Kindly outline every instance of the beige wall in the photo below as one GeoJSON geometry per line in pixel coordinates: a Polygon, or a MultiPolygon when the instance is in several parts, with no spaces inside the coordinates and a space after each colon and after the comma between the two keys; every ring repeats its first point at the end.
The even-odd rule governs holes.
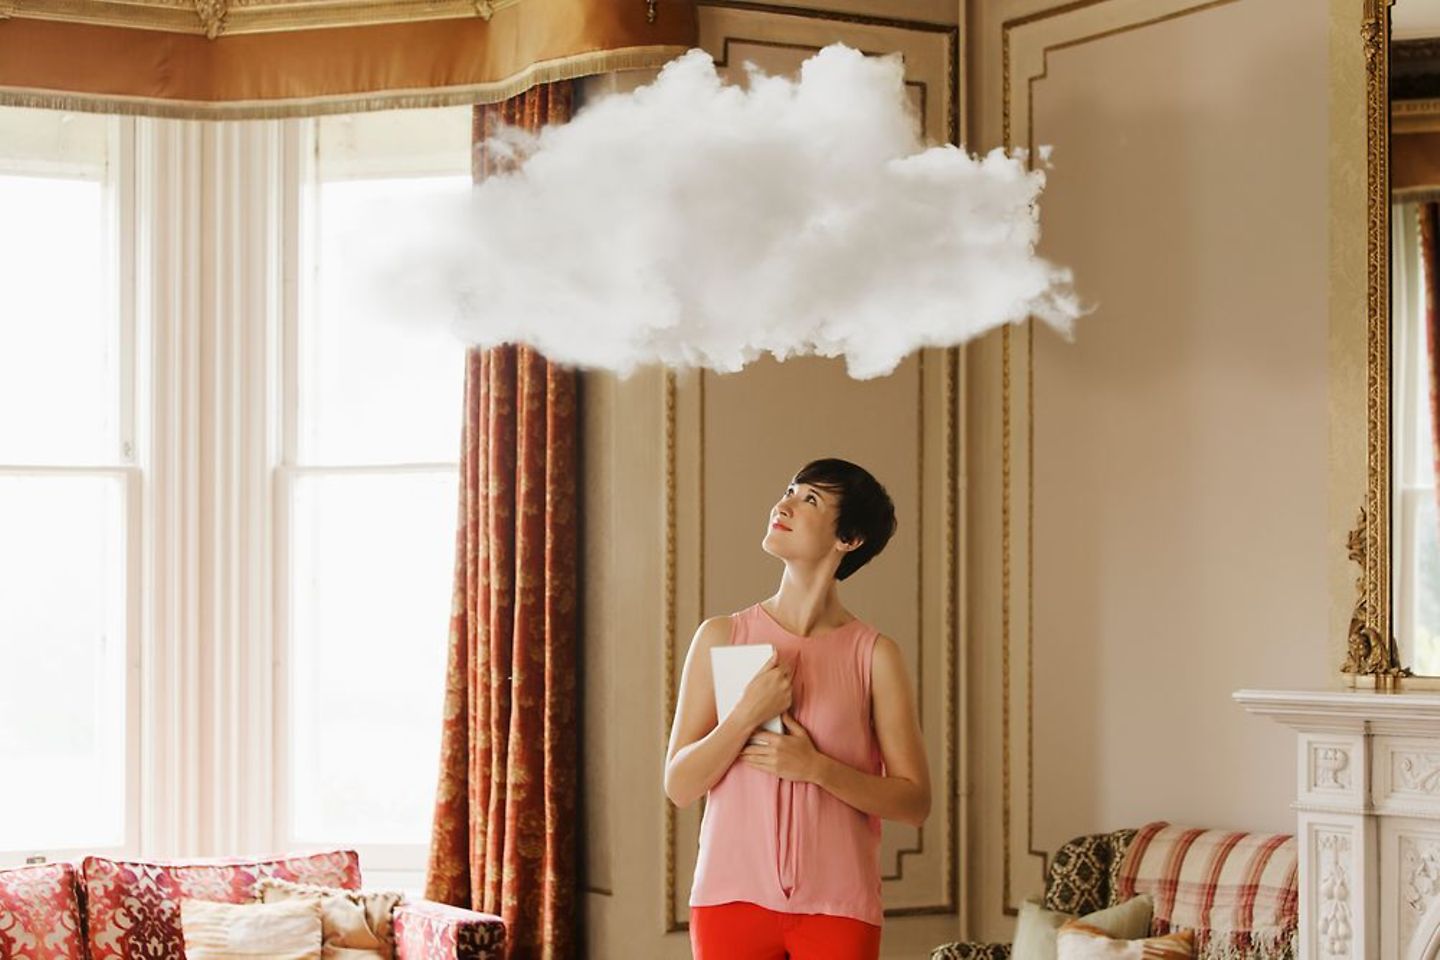
{"type": "MultiPolygon", "coordinates": [[[[1359,496],[1350,467],[1332,469],[1330,407],[1354,405],[1334,394],[1329,343],[1329,14],[1313,0],[1056,0],[973,3],[959,51],[972,150],[1012,142],[1054,145],[1056,165],[1042,204],[1046,253],[1075,267],[1083,293],[1098,305],[1070,345],[1041,330],[992,337],[964,351],[950,402],[938,360],[906,364],[891,382],[853,391],[821,363],[761,367],[736,379],[642,373],[628,381],[586,377],[586,911],[593,957],[688,957],[685,933],[676,929],[693,855],[694,811],[668,819],[660,784],[671,684],[697,619],[755,599],[774,576],[746,533],[787,460],[769,447],[785,425],[765,422],[785,399],[834,391],[848,418],[804,423],[792,459],[829,447],[890,465],[906,512],[924,507],[932,522],[953,490],[960,547],[946,564],[920,528],[846,597],[902,640],[930,704],[926,730],[938,783],[954,783],[959,834],[947,835],[942,803],[902,880],[886,884],[890,904],[943,901],[948,857],[959,866],[958,904],[887,922],[886,956],[921,956],[925,947],[963,934],[1009,939],[1007,908],[1039,889],[1045,857],[1070,835],[1164,818],[1218,826],[1289,829],[1293,759],[1288,735],[1230,703],[1238,687],[1329,685],[1351,585],[1338,552],[1359,496]],[[957,660],[946,661],[945,576],[959,576],[957,660]],[[953,413],[961,457],[953,470],[936,471],[945,415],[953,413]],[[906,426],[892,437],[869,428],[888,417],[906,426]]],[[[784,58],[847,33],[870,49],[905,49],[908,69],[925,76],[945,67],[932,26],[957,20],[960,3],[833,1],[791,17],[712,5],[708,40],[729,38],[732,61],[764,54],[784,58]],[[869,11],[911,20],[911,28],[853,20],[869,11]]]]}
{"type": "Polygon", "coordinates": [[[1010,923],[1003,909],[1040,890],[1044,857],[1070,836],[1164,819],[1214,826],[1293,829],[1293,747],[1285,730],[1246,716],[1229,698],[1238,687],[1323,686],[1330,680],[1332,534],[1329,527],[1327,240],[1328,204],[1327,7],[1307,0],[1238,0],[1216,3],[1117,1],[1091,4],[998,3],[978,12],[977,129],[986,147],[1005,136],[1007,43],[1009,137],[1016,146],[1053,144],[1055,165],[1042,206],[1046,253],[1076,269],[1083,294],[1099,305],[1069,345],[1045,329],[1010,334],[1010,591],[1003,590],[1004,342],[997,336],[970,349],[971,725],[977,736],[969,856],[976,934],[1005,937],[1010,923]]]}

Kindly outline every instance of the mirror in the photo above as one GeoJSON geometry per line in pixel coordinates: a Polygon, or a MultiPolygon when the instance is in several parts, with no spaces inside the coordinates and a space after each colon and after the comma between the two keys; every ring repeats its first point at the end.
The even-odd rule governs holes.
{"type": "Polygon", "coordinates": [[[1389,276],[1389,552],[1391,628],[1396,659],[1417,676],[1440,676],[1440,500],[1436,480],[1436,460],[1440,445],[1440,285],[1440,187],[1440,0],[1394,0],[1390,13],[1388,60],[1389,276]]]}

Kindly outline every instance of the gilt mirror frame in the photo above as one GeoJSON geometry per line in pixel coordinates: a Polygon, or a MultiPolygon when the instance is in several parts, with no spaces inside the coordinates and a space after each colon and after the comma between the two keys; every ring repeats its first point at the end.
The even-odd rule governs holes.
{"type": "Polygon", "coordinates": [[[1389,163],[1390,106],[1389,85],[1390,10],[1395,0],[1363,0],[1362,38],[1365,66],[1367,232],[1366,237],[1366,489],[1358,523],[1347,539],[1348,558],[1360,566],[1356,603],[1349,623],[1345,659],[1340,669],[1356,685],[1372,684],[1378,688],[1393,688],[1411,672],[1401,663],[1392,628],[1391,568],[1390,305],[1390,210],[1389,163]]]}

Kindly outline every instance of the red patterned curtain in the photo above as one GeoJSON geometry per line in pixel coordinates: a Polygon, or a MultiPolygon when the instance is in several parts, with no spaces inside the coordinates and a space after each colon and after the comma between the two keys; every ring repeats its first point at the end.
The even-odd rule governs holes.
{"type": "MultiPolygon", "coordinates": [[[[578,952],[576,817],[578,795],[577,690],[577,376],[524,346],[471,350],[467,361],[459,523],[440,778],[426,891],[428,898],[500,915],[506,922],[509,958],[569,958],[578,952]]],[[[532,130],[569,118],[573,85],[560,83],[538,87],[502,103],[475,108],[476,178],[493,171],[483,144],[500,122],[532,130]]]]}
{"type": "Polygon", "coordinates": [[[1437,343],[1440,319],[1440,272],[1437,268],[1437,235],[1440,231],[1440,202],[1423,202],[1419,206],[1422,265],[1426,290],[1425,315],[1424,320],[1429,376],[1429,399],[1436,456],[1436,476],[1440,479],[1440,366],[1437,362],[1437,343]]]}

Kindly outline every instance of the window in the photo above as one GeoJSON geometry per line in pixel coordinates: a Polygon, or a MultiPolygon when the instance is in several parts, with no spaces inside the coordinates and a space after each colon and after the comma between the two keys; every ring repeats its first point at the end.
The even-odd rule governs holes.
{"type": "Polygon", "coordinates": [[[465,348],[446,330],[419,327],[406,317],[380,314],[370,303],[355,240],[384,229],[391,206],[436,193],[461,198],[469,183],[470,109],[460,108],[325,118],[309,125],[315,149],[301,197],[300,302],[285,335],[288,394],[285,400],[280,542],[287,545],[282,586],[288,693],[283,698],[282,841],[288,845],[342,843],[358,846],[368,869],[419,871],[426,861],[436,787],[454,551],[465,348]]]}
{"type": "Polygon", "coordinates": [[[471,110],[460,108],[323,119],[202,124],[0,109],[0,768],[13,788],[0,792],[0,864],[101,852],[164,857],[258,854],[324,844],[358,847],[368,876],[409,887],[426,863],[436,782],[454,551],[465,348],[446,331],[375,311],[351,239],[374,235],[392,205],[468,190],[471,110]]]}
{"type": "Polygon", "coordinates": [[[123,301],[118,237],[130,211],[113,169],[121,120],[8,108],[0,114],[0,365],[0,767],[20,789],[6,789],[0,824],[0,864],[67,851],[121,850],[133,846],[137,832],[137,697],[133,678],[138,642],[139,471],[134,459],[134,335],[123,301]]]}

